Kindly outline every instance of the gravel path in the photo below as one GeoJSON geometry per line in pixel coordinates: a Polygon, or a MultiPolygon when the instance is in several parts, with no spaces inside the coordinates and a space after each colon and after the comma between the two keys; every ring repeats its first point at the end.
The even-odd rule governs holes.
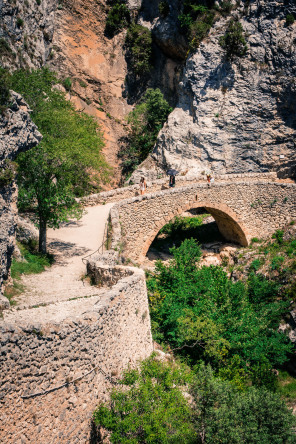
{"type": "MultiPolygon", "coordinates": [[[[54,265],[40,274],[23,276],[22,283],[26,290],[15,299],[17,305],[11,309],[4,312],[4,321],[12,321],[12,313],[21,317],[20,309],[27,309],[31,307],[35,307],[35,311],[39,306],[51,304],[55,304],[61,301],[69,301],[73,304],[64,304],[66,309],[75,303],[79,305],[76,300],[78,298],[83,298],[84,303],[88,305],[98,301],[99,288],[89,285],[88,281],[81,279],[85,276],[86,270],[85,264],[81,261],[83,257],[97,250],[102,243],[104,232],[110,209],[113,204],[110,204],[86,208],[86,212],[81,220],[67,222],[58,230],[48,229],[48,251],[54,254],[56,261],[54,265]]],[[[57,308],[52,307],[51,312],[55,312],[57,308]]]]}

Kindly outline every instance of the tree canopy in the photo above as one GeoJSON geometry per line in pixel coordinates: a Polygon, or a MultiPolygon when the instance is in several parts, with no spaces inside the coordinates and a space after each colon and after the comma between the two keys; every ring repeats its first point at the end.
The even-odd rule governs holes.
{"type": "Polygon", "coordinates": [[[108,166],[102,155],[103,138],[97,124],[93,118],[81,112],[77,112],[58,87],[58,80],[55,74],[45,68],[40,70],[26,71],[20,70],[13,73],[10,79],[11,88],[23,95],[32,110],[32,117],[43,137],[42,142],[35,148],[18,156],[19,208],[24,211],[32,211],[40,230],[39,250],[46,252],[46,227],[48,226],[56,228],[70,216],[79,217],[82,213],[78,203],[75,198],[99,188],[101,182],[107,180],[108,174],[108,166]]]}

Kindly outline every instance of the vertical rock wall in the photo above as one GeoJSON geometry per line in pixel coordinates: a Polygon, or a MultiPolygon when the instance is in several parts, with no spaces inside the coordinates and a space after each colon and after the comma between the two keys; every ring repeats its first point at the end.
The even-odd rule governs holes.
{"type": "MultiPolygon", "coordinates": [[[[31,120],[28,111],[28,106],[19,95],[12,93],[12,104],[8,110],[0,118],[0,174],[2,174],[7,161],[13,161],[18,153],[29,149],[37,145],[42,137],[31,120]]],[[[12,254],[14,249],[14,240],[17,210],[16,206],[17,192],[15,183],[10,180],[6,183],[2,183],[0,190],[0,309],[10,304],[8,300],[2,296],[3,282],[8,277],[12,254]]]]}
{"type": "Polygon", "coordinates": [[[247,10],[245,1],[233,14],[239,18],[244,29],[248,46],[247,56],[237,59],[232,62],[225,60],[223,52],[218,42],[220,36],[224,34],[229,19],[222,19],[215,24],[208,38],[204,40],[196,52],[187,60],[179,87],[179,101],[160,134],[153,154],[154,158],[165,167],[171,167],[196,174],[208,169],[220,174],[277,170],[283,174],[292,175],[296,162],[295,136],[296,132],[295,85],[296,63],[296,23],[290,26],[286,25],[285,15],[292,11],[296,17],[295,1],[250,1],[247,10]]]}

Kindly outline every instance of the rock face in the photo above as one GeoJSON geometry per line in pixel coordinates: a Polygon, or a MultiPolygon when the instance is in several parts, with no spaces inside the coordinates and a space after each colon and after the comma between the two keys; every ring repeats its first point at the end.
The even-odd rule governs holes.
{"type": "MultiPolygon", "coordinates": [[[[37,145],[40,141],[42,137],[37,128],[30,119],[28,106],[23,100],[21,96],[12,92],[12,105],[0,119],[0,170],[2,173],[6,162],[10,160],[13,161],[18,153],[29,149],[37,145]]],[[[6,185],[4,182],[0,188],[0,309],[10,304],[8,300],[2,296],[3,285],[3,281],[8,278],[12,255],[14,248],[15,230],[17,210],[16,207],[17,191],[16,186],[10,179],[6,185]]]]}
{"type": "Polygon", "coordinates": [[[33,0],[17,0],[13,1],[9,0],[2,0],[0,3],[0,36],[6,43],[6,45],[1,44],[0,55],[1,64],[8,68],[25,67],[34,68],[43,66],[47,60],[52,57],[52,48],[51,43],[54,31],[55,17],[55,13],[58,3],[56,0],[43,0],[39,1],[33,0]]]}
{"type": "MultiPolygon", "coordinates": [[[[287,27],[285,18],[288,13],[292,13],[296,16],[296,6],[294,1],[253,1],[241,3],[241,7],[234,10],[232,14],[238,16],[245,32],[248,48],[247,55],[232,62],[226,61],[221,47],[218,42],[220,36],[224,34],[229,18],[219,20],[213,27],[209,36],[194,54],[187,59],[179,86],[179,96],[178,103],[159,135],[152,157],[163,168],[172,167],[189,174],[197,175],[206,170],[221,174],[275,170],[283,176],[296,174],[296,155],[295,144],[296,116],[295,112],[296,94],[295,76],[296,70],[296,23],[287,27]]],[[[155,25],[157,36],[162,30],[156,19],[155,25]]],[[[146,171],[144,163],[142,170],[146,171]]]]}

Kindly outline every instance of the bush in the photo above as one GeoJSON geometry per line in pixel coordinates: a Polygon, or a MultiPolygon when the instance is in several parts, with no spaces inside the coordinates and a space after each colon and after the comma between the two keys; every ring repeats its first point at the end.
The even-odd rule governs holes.
{"type": "Polygon", "coordinates": [[[293,24],[294,24],[295,20],[295,18],[293,14],[287,14],[286,19],[286,25],[289,26],[293,24]]]}
{"type": "Polygon", "coordinates": [[[134,74],[139,78],[146,75],[151,71],[152,67],[152,39],[151,32],[146,28],[142,26],[133,23],[129,28],[127,34],[126,39],[126,43],[129,53],[131,64],[132,69],[134,74]]]}
{"type": "Polygon", "coordinates": [[[225,50],[226,58],[231,60],[235,57],[242,57],[246,54],[247,50],[247,46],[246,41],[244,37],[243,29],[241,24],[238,20],[231,19],[229,23],[226,31],[224,36],[220,37],[219,42],[220,46],[225,50]]]}
{"type": "Polygon", "coordinates": [[[222,1],[220,5],[220,10],[222,13],[229,14],[233,8],[233,6],[231,2],[232,1],[222,1]]]}
{"type": "Polygon", "coordinates": [[[130,13],[127,7],[124,2],[117,1],[112,7],[109,11],[106,22],[105,32],[108,37],[112,37],[125,28],[129,25],[130,21],[130,13]]]}
{"type": "Polygon", "coordinates": [[[182,32],[187,36],[189,43],[189,47],[190,51],[194,51],[198,47],[201,42],[206,36],[211,28],[214,22],[215,13],[206,6],[201,4],[196,5],[189,2],[185,2],[182,14],[178,16],[182,32]]]}
{"type": "Polygon", "coordinates": [[[68,77],[69,78],[65,78],[63,81],[63,85],[67,91],[71,91],[72,86],[72,82],[70,78],[68,77]]]}
{"type": "Polygon", "coordinates": [[[157,261],[155,272],[148,278],[147,283],[154,336],[156,340],[167,342],[193,364],[202,359],[212,364],[216,370],[226,368],[235,355],[239,358],[242,371],[252,380],[254,375],[260,371],[263,375],[260,380],[270,384],[269,374],[274,365],[281,365],[287,360],[291,345],[285,335],[277,331],[281,315],[288,310],[289,303],[278,300],[279,288],[274,282],[269,282],[262,276],[251,273],[247,284],[231,281],[221,267],[197,267],[201,251],[192,238],[186,241],[179,247],[172,250],[174,258],[167,266],[157,261]]]}
{"type": "Polygon", "coordinates": [[[8,43],[4,38],[0,38],[0,56],[7,55],[13,54],[12,53],[12,51],[8,43]]]}
{"type": "Polygon", "coordinates": [[[158,7],[160,15],[165,18],[169,14],[170,10],[168,2],[165,0],[164,1],[160,1],[158,7]]]}
{"type": "Polygon", "coordinates": [[[284,231],[279,229],[272,235],[273,240],[274,239],[276,239],[277,242],[280,246],[283,242],[284,231]]]}
{"type": "Polygon", "coordinates": [[[22,19],[23,18],[17,17],[17,19],[16,23],[18,28],[22,28],[24,25],[24,20],[22,19]]]}
{"type": "Polygon", "coordinates": [[[128,141],[128,146],[120,152],[119,156],[122,160],[123,173],[127,174],[133,171],[148,155],[151,151],[155,143],[158,134],[172,109],[164,98],[160,90],[158,89],[148,89],[141,101],[128,116],[128,122],[130,125],[130,129],[128,141]]]}
{"type": "Polygon", "coordinates": [[[161,363],[152,357],[142,362],[140,370],[128,370],[121,381],[122,387],[114,388],[111,393],[111,405],[100,404],[93,415],[95,424],[104,428],[111,432],[110,439],[111,443],[175,443],[180,442],[193,443],[194,429],[191,419],[191,409],[178,386],[183,385],[187,382],[188,377],[185,370],[173,364],[161,363]]]}
{"type": "Polygon", "coordinates": [[[215,377],[210,366],[201,365],[198,370],[191,391],[194,400],[193,407],[195,413],[195,427],[197,431],[202,431],[195,442],[206,444],[239,444],[243,443],[254,444],[274,444],[295,442],[293,430],[295,426],[295,418],[280,397],[261,388],[257,389],[253,387],[244,392],[237,391],[232,385],[215,377]]]}

